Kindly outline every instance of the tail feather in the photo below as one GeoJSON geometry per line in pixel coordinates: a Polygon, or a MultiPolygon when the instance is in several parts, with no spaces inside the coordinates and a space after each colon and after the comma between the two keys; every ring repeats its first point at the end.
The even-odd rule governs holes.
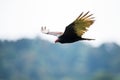
{"type": "Polygon", "coordinates": [[[95,40],[95,39],[83,38],[81,39],[84,40],[95,40]]]}

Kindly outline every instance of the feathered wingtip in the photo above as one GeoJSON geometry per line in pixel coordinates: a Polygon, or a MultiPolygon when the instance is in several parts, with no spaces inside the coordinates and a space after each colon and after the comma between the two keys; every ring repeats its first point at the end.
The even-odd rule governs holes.
{"type": "Polygon", "coordinates": [[[86,12],[85,15],[83,11],[77,18],[76,20],[88,20],[89,21],[90,20],[91,21],[92,20],[94,22],[95,20],[93,20],[95,17],[91,17],[93,14],[89,14],[90,13],[90,11],[86,12]],[[89,14],[89,15],[88,14],[89,14]]]}
{"type": "Polygon", "coordinates": [[[44,28],[42,25],[41,30],[41,32],[45,34],[48,34],[49,33],[49,29],[46,29],[46,25],[44,28]]]}

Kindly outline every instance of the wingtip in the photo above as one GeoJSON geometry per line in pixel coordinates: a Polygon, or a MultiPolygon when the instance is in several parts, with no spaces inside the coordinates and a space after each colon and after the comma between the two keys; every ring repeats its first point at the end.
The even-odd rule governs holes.
{"type": "Polygon", "coordinates": [[[90,11],[85,12],[87,13],[81,12],[81,13],[77,19],[75,20],[82,20],[89,19],[93,19],[95,18],[91,16],[94,14],[90,14],[89,15],[90,11]]]}
{"type": "Polygon", "coordinates": [[[82,16],[84,12],[81,12],[81,13],[77,18],[76,20],[79,20],[81,16],[82,16]]]}
{"type": "Polygon", "coordinates": [[[44,28],[42,25],[41,30],[41,32],[47,34],[49,33],[49,29],[46,29],[46,25],[44,28]]]}

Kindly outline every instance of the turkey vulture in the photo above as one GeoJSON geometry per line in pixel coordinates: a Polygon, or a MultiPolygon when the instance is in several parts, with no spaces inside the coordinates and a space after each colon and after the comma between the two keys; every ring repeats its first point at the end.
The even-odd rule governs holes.
{"type": "Polygon", "coordinates": [[[93,21],[94,17],[90,17],[94,14],[89,14],[89,11],[87,12],[85,14],[82,12],[77,18],[77,19],[67,26],[64,32],[65,33],[59,32],[50,32],[50,31],[45,28],[47,27],[41,27],[41,32],[46,34],[55,35],[59,35],[58,39],[54,42],[57,43],[55,42],[63,43],[71,43],[81,40],[93,40],[95,39],[83,38],[82,39],[82,35],[88,30],[87,28],[91,27],[89,26],[93,24],[94,20],[93,21]]]}

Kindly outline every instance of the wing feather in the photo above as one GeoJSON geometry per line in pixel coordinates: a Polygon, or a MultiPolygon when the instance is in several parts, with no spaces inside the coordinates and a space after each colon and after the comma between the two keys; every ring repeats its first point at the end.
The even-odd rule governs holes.
{"type": "Polygon", "coordinates": [[[84,16],[81,15],[78,19],[78,20],[84,18],[89,12],[88,10],[88,12],[83,15],[84,16]]]}
{"type": "Polygon", "coordinates": [[[84,14],[83,11],[76,19],[76,20],[67,26],[62,36],[61,37],[65,36],[70,37],[76,37],[76,36],[80,37],[87,31],[91,24],[92,25],[94,21],[94,19],[93,21],[94,17],[90,17],[94,14],[87,15],[89,14],[89,10],[88,12],[84,14]]]}
{"type": "Polygon", "coordinates": [[[93,18],[94,19],[94,17],[91,17],[93,14],[88,15],[89,11],[87,13],[84,14],[84,16],[82,12],[82,15],[80,14],[80,16],[73,22],[74,23],[74,26],[73,25],[75,32],[77,34],[77,36],[82,36],[94,22],[93,18]],[[83,16],[82,15],[83,15],[83,16]]]}

